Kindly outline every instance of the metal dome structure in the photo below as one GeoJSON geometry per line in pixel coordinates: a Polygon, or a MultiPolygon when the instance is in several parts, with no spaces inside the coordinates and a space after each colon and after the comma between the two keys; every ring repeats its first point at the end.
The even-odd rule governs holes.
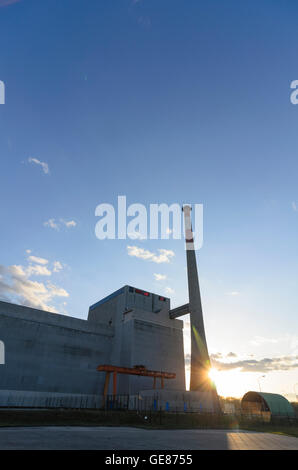
{"type": "Polygon", "coordinates": [[[292,406],[288,400],[284,396],[277,394],[251,391],[246,393],[243,397],[241,402],[241,406],[242,412],[256,415],[265,413],[269,413],[273,417],[286,417],[295,418],[295,412],[292,406]]]}

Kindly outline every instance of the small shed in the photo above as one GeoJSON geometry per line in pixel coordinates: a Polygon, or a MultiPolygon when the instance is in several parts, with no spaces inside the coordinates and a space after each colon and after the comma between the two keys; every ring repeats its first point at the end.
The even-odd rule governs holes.
{"type": "Polygon", "coordinates": [[[241,404],[241,409],[243,413],[253,415],[260,415],[274,417],[288,417],[293,418],[295,417],[295,413],[293,408],[289,401],[283,396],[278,394],[250,391],[245,394],[242,399],[241,404]]]}

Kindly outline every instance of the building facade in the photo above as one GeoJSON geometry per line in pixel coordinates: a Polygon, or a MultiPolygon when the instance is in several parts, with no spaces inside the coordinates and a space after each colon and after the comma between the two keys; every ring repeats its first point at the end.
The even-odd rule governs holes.
{"type": "MultiPolygon", "coordinates": [[[[185,380],[183,338],[183,321],[169,318],[170,299],[126,285],[117,291],[93,305],[89,309],[88,319],[84,320],[34,309],[5,302],[0,302],[0,339],[5,347],[5,364],[0,366],[0,405],[4,406],[9,396],[12,405],[16,397],[36,397],[35,403],[39,402],[39,396],[44,398],[65,395],[77,396],[84,400],[88,397],[102,397],[105,374],[96,370],[98,365],[107,364],[128,367],[143,365],[148,369],[176,373],[175,379],[165,381],[165,389],[185,391],[185,380]]],[[[143,390],[153,389],[152,377],[121,375],[118,381],[117,393],[134,395],[143,390]]]]}

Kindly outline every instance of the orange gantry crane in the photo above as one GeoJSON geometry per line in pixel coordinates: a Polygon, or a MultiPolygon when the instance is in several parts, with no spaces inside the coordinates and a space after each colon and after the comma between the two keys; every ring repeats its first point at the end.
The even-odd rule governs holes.
{"type": "Polygon", "coordinates": [[[161,388],[164,389],[164,379],[175,379],[177,374],[168,372],[156,371],[148,370],[145,366],[137,365],[132,368],[116,366],[112,365],[100,365],[97,367],[97,371],[107,372],[106,373],[104,388],[104,397],[107,395],[108,391],[110,376],[112,372],[113,376],[113,395],[117,395],[117,375],[118,373],[122,374],[144,376],[153,377],[153,388],[156,389],[156,378],[161,378],[161,388]]]}

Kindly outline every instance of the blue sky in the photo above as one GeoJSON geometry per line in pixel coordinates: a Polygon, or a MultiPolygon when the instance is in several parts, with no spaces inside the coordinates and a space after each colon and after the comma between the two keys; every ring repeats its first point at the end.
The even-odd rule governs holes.
{"type": "Polygon", "coordinates": [[[298,282],[297,253],[298,214],[297,172],[298,168],[297,149],[298,107],[290,103],[290,83],[298,77],[297,58],[298,36],[297,24],[298,4],[289,0],[236,1],[118,0],[4,1],[0,0],[0,79],[6,84],[6,104],[0,106],[0,137],[1,264],[4,268],[2,298],[25,303],[33,300],[31,288],[42,302],[70,315],[86,318],[88,306],[123,285],[130,284],[162,294],[171,292],[172,306],[188,301],[183,241],[97,240],[94,231],[97,220],[94,214],[97,205],[106,202],[116,205],[118,195],[127,195],[127,203],[202,203],[204,207],[204,244],[198,255],[206,327],[210,352],[222,354],[222,364],[228,363],[227,353],[234,352],[239,362],[254,356],[257,369],[246,388],[257,387],[256,377],[265,372],[264,387],[279,392],[292,393],[298,378],[297,368],[292,367],[298,360],[297,286],[298,282]],[[156,263],[127,255],[127,246],[132,244],[155,253],[161,248],[175,252],[169,263],[156,263]],[[258,362],[265,358],[279,359],[273,372],[258,362]],[[26,282],[11,289],[11,269],[26,282]],[[167,275],[167,280],[156,281],[153,273],[167,275]],[[46,266],[51,275],[40,269],[32,266],[46,266]],[[60,228],[43,225],[50,220],[60,228]],[[30,256],[44,259],[43,264],[30,256]]]}

